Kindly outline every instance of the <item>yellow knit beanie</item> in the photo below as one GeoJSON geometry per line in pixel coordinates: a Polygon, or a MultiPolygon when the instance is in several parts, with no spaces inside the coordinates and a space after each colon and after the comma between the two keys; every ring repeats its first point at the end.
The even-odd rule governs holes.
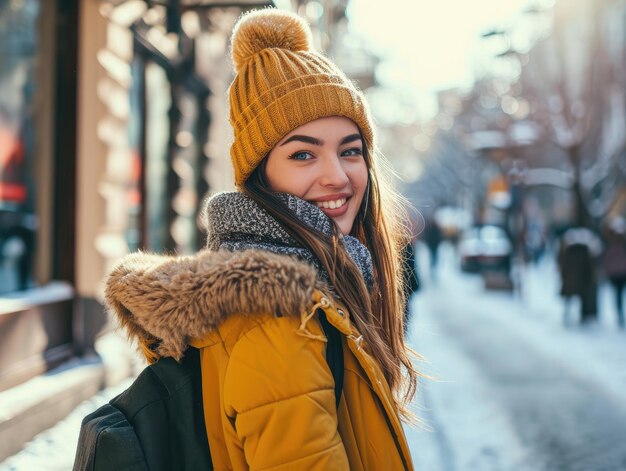
{"type": "Polygon", "coordinates": [[[234,168],[236,185],[241,187],[253,171],[277,143],[292,130],[315,119],[332,116],[343,116],[352,120],[358,127],[368,149],[373,149],[374,138],[369,111],[363,95],[349,79],[328,59],[313,49],[312,44],[311,30],[304,20],[295,14],[274,9],[255,10],[242,16],[235,26],[231,40],[231,53],[236,75],[229,89],[230,121],[234,131],[234,141],[231,147],[231,157],[234,168]]]}

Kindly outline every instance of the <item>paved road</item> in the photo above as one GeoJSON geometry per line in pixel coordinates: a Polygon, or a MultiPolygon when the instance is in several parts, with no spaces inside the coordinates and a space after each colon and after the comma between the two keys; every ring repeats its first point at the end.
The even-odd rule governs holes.
{"type": "Polygon", "coordinates": [[[42,432],[26,445],[23,450],[0,463],[0,471],[68,471],[72,469],[75,456],[81,421],[88,414],[118,394],[130,385],[131,380],[124,380],[120,384],[106,389],[97,394],[74,409],[68,416],[51,428],[42,432]]]}
{"type": "MultiPolygon", "coordinates": [[[[423,369],[438,377],[438,381],[426,381],[418,400],[418,412],[432,431],[408,430],[416,467],[435,471],[476,470],[570,470],[575,471],[626,470],[626,388],[619,391],[609,379],[601,359],[584,356],[586,346],[615,340],[619,333],[612,331],[587,332],[553,325],[547,326],[520,308],[520,302],[505,294],[491,294],[483,291],[478,279],[447,273],[437,286],[431,285],[418,294],[413,304],[416,317],[411,329],[410,342],[429,359],[430,364],[424,364],[423,369]]],[[[626,370],[626,363],[622,363],[621,374],[626,370]]],[[[620,339],[626,347],[626,334],[620,339]]]]}

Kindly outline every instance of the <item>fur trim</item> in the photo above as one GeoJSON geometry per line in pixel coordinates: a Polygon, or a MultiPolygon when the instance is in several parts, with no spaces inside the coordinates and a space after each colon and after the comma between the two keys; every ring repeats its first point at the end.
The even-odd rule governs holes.
{"type": "Polygon", "coordinates": [[[213,330],[231,314],[273,313],[278,316],[287,315],[299,315],[311,305],[313,291],[317,288],[315,268],[294,258],[259,250],[250,250],[238,252],[205,250],[193,256],[176,257],[137,253],[126,256],[108,276],[105,294],[106,304],[129,334],[144,346],[152,344],[158,356],[169,356],[180,359],[191,337],[200,338],[213,330]]]}

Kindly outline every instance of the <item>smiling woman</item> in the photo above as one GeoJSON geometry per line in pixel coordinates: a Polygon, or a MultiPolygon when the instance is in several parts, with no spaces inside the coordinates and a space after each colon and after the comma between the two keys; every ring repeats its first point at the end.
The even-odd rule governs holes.
{"type": "Polygon", "coordinates": [[[329,59],[312,49],[310,27],[295,14],[270,9],[248,13],[237,22],[232,38],[232,54],[236,74],[230,89],[230,120],[235,134],[231,155],[238,191],[216,194],[206,202],[207,250],[192,257],[175,258],[136,254],[129,256],[110,274],[106,294],[108,304],[139,343],[148,361],[176,366],[165,357],[199,359],[188,374],[202,384],[197,415],[205,419],[200,430],[192,430],[181,420],[166,427],[147,428],[150,444],[156,429],[185,431],[163,439],[183,462],[154,461],[165,469],[207,469],[179,449],[204,450],[208,443],[213,469],[412,470],[412,463],[400,418],[410,416],[405,409],[415,390],[417,376],[402,335],[404,305],[399,248],[409,239],[403,228],[400,200],[381,173],[369,111],[362,94],[329,59]]]}

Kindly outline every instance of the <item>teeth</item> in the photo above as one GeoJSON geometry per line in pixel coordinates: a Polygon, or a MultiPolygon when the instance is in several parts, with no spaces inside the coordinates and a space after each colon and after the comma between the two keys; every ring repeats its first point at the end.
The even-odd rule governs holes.
{"type": "Polygon", "coordinates": [[[331,201],[318,202],[316,203],[319,208],[331,209],[335,209],[340,207],[344,205],[346,203],[347,199],[346,198],[342,198],[337,200],[331,201]]]}

